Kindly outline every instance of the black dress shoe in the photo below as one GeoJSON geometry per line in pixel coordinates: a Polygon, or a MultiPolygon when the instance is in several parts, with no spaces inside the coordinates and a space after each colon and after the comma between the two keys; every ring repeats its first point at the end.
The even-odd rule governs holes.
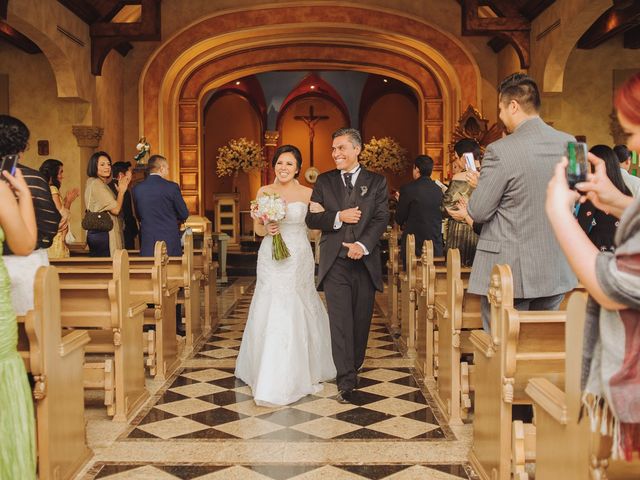
{"type": "Polygon", "coordinates": [[[343,404],[347,404],[352,403],[353,397],[353,391],[351,390],[346,390],[342,391],[339,391],[335,398],[339,403],[343,404]]]}

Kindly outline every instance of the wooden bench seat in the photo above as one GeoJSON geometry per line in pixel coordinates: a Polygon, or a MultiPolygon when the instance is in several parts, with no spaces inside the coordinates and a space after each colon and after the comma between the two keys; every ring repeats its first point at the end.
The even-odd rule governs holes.
{"type": "Polygon", "coordinates": [[[145,302],[131,299],[129,280],[129,264],[127,251],[120,250],[115,253],[110,271],[102,266],[98,268],[84,268],[77,266],[59,268],[60,276],[61,318],[62,327],[68,329],[85,329],[91,340],[86,353],[113,354],[113,364],[109,361],[93,362],[89,357],[85,357],[86,388],[100,388],[105,389],[105,403],[108,413],[117,421],[126,421],[149,396],[145,386],[142,328],[143,313],[147,307],[145,302]]]}
{"type": "Polygon", "coordinates": [[[511,270],[507,265],[495,265],[492,273],[488,298],[491,304],[491,335],[479,329],[472,331],[470,339],[475,349],[474,354],[475,370],[474,374],[475,394],[473,428],[474,436],[469,461],[482,480],[510,480],[512,473],[515,478],[526,478],[523,467],[510,460],[517,455],[518,448],[522,449],[528,435],[525,426],[518,436],[522,441],[520,447],[512,434],[512,408],[514,404],[531,404],[531,399],[524,393],[529,380],[538,377],[544,378],[560,388],[564,388],[565,358],[565,332],[566,312],[532,311],[519,312],[513,308],[513,290],[511,270]]]}
{"type": "Polygon", "coordinates": [[[435,302],[436,325],[438,333],[438,372],[435,399],[449,425],[460,425],[471,407],[470,394],[472,369],[467,361],[462,361],[461,356],[474,354],[470,337],[473,330],[482,328],[480,296],[468,293],[467,289],[470,269],[461,267],[460,253],[458,249],[449,249],[447,255],[446,295],[436,297],[435,302]]]}
{"type": "Polygon", "coordinates": [[[520,442],[525,447],[517,449],[512,462],[516,464],[516,469],[522,470],[526,462],[535,462],[535,477],[540,480],[560,478],[564,480],[574,480],[603,478],[614,479],[640,479],[640,461],[637,457],[633,462],[614,461],[609,458],[611,447],[611,437],[604,437],[590,431],[589,419],[586,415],[579,422],[581,402],[580,377],[582,358],[583,331],[584,327],[587,296],[584,292],[573,292],[568,300],[566,330],[575,334],[566,334],[565,385],[563,390],[544,378],[531,378],[524,392],[534,401],[536,425],[533,448],[520,442]]]}
{"type": "Polygon", "coordinates": [[[444,257],[434,257],[433,245],[431,241],[423,242],[422,258],[421,283],[422,287],[418,298],[417,329],[417,338],[416,342],[417,350],[416,368],[420,371],[425,379],[433,380],[437,377],[438,347],[438,334],[436,312],[436,299],[443,298],[446,294],[446,263],[444,257]]]}
{"type": "Polygon", "coordinates": [[[83,374],[84,348],[91,340],[85,331],[73,331],[62,335],[60,320],[60,296],[58,276],[55,267],[40,267],[36,274],[34,284],[34,309],[18,319],[18,350],[34,380],[33,392],[36,418],[38,469],[38,477],[43,480],[62,480],[74,478],[76,474],[92,456],[92,452],[87,445],[85,428],[83,374]]]}
{"type": "MultiPolygon", "coordinates": [[[[180,285],[179,280],[170,280],[168,276],[169,259],[164,242],[155,242],[154,257],[129,257],[128,281],[129,285],[129,297],[132,302],[144,303],[146,308],[143,314],[143,324],[152,325],[155,329],[144,334],[144,340],[141,340],[146,356],[146,365],[152,375],[160,379],[166,378],[174,372],[179,363],[176,333],[176,308],[177,296],[180,285]]],[[[109,277],[111,259],[102,257],[73,257],[51,261],[65,274],[65,281],[90,282],[89,278],[104,279],[109,277]]]]}
{"type": "Polygon", "coordinates": [[[389,330],[394,333],[399,331],[399,293],[400,271],[399,259],[400,255],[399,248],[399,229],[396,224],[393,228],[389,229],[387,233],[388,239],[388,251],[389,257],[387,263],[387,291],[388,307],[387,318],[389,330]]]}

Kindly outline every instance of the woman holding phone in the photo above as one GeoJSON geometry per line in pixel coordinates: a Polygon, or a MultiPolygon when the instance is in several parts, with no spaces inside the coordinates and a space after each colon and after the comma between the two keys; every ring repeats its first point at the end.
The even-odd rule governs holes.
{"type": "MultiPolygon", "coordinates": [[[[0,450],[0,478],[23,479],[36,479],[35,421],[30,387],[22,358],[17,351],[18,329],[11,296],[11,281],[3,260],[0,259],[0,450]]],[[[34,209],[30,191],[21,171],[17,169],[14,176],[4,169],[0,174],[0,252],[5,240],[14,255],[26,256],[32,252],[37,243],[37,230],[34,209]]],[[[20,155],[26,146],[29,132],[25,125],[18,120],[8,116],[0,116],[0,155],[6,161],[8,155],[20,155]]]]}
{"type": "MultiPolygon", "coordinates": [[[[620,453],[629,461],[633,453],[640,450],[640,411],[638,404],[640,397],[640,371],[637,367],[640,357],[640,198],[635,199],[621,192],[609,179],[604,161],[590,153],[589,160],[594,167],[594,173],[589,175],[586,182],[576,184],[576,190],[571,190],[567,182],[566,169],[568,162],[566,158],[559,163],[547,189],[546,212],[559,243],[573,270],[590,295],[585,322],[582,375],[583,401],[593,429],[613,438],[612,453],[620,453]],[[577,200],[589,201],[597,208],[621,219],[614,240],[616,253],[600,251],[589,239],[573,215],[573,208],[577,200]]],[[[614,103],[620,124],[629,136],[628,148],[640,152],[640,74],[636,74],[624,83],[616,94],[614,103]]]]}
{"type": "Polygon", "coordinates": [[[453,248],[459,248],[462,266],[471,266],[474,259],[478,236],[468,224],[457,216],[460,202],[467,202],[475,187],[471,179],[477,179],[477,175],[467,167],[464,156],[471,153],[475,159],[479,160],[481,156],[481,150],[479,145],[474,139],[466,138],[458,141],[453,147],[457,157],[456,162],[462,170],[455,174],[443,198],[444,215],[449,217],[447,228],[446,243],[446,250],[453,248]]]}

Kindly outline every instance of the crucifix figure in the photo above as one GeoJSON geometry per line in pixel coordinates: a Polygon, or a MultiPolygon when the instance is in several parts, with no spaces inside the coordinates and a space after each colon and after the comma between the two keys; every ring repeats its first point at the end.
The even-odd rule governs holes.
{"type": "Polygon", "coordinates": [[[319,121],[329,119],[329,116],[320,115],[316,116],[314,113],[314,106],[310,105],[308,115],[298,115],[294,117],[295,120],[302,121],[306,124],[309,129],[310,154],[309,158],[310,162],[310,166],[313,167],[313,151],[315,131],[314,130],[315,126],[319,121]]]}

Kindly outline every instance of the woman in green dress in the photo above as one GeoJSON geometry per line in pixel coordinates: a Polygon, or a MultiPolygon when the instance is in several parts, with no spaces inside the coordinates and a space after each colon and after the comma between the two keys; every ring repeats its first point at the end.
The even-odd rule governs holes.
{"type": "Polygon", "coordinates": [[[477,142],[472,139],[464,138],[455,143],[454,150],[457,157],[455,161],[461,170],[454,175],[443,198],[443,213],[449,217],[446,234],[446,250],[453,248],[459,248],[462,266],[471,266],[474,258],[478,237],[466,222],[457,220],[450,212],[459,209],[459,202],[467,202],[477,183],[477,174],[465,169],[462,158],[464,153],[472,153],[478,163],[482,154],[477,142]]]}
{"type": "MultiPolygon", "coordinates": [[[[36,479],[36,462],[35,423],[31,390],[23,361],[17,351],[18,332],[16,319],[11,300],[11,283],[4,263],[0,258],[0,478],[28,480],[36,479]]],[[[2,171],[0,181],[0,253],[5,240],[15,255],[29,255],[36,245],[37,231],[31,194],[19,168],[13,176],[6,171],[2,171]]],[[[0,114],[0,155],[5,162],[12,153],[22,157],[28,138],[28,130],[24,124],[15,118],[0,114]]]]}

